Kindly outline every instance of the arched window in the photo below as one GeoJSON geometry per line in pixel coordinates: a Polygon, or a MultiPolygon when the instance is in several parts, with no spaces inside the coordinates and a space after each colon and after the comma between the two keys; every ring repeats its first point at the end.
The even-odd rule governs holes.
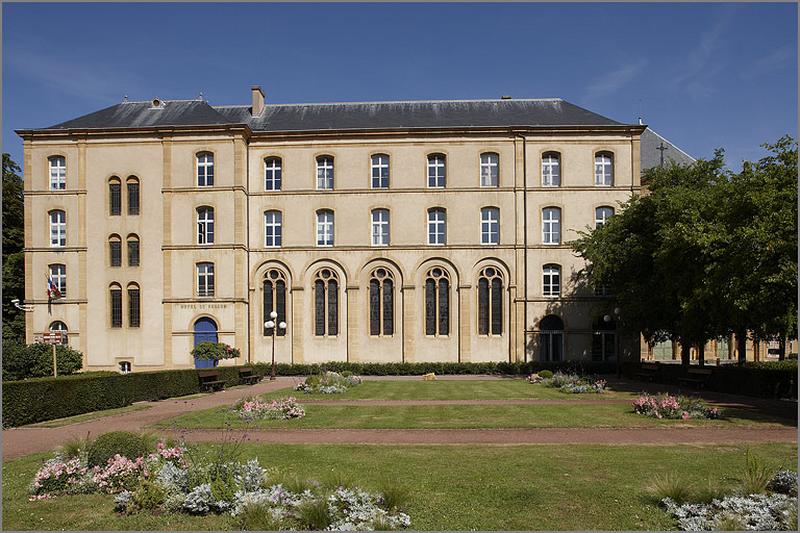
{"type": "Polygon", "coordinates": [[[428,187],[433,188],[444,188],[446,184],[446,158],[444,154],[430,154],[427,159],[428,181],[428,187]]]}
{"type": "Polygon", "coordinates": [[[445,245],[447,240],[446,237],[447,230],[446,225],[446,210],[442,208],[432,208],[428,210],[428,245],[445,245]]]}
{"type": "Polygon", "coordinates": [[[316,212],[317,222],[317,246],[324,247],[329,247],[334,245],[334,214],[332,210],[323,209],[316,212]]]}
{"type": "Polygon", "coordinates": [[[394,311],[393,276],[390,270],[382,267],[373,271],[370,278],[369,287],[369,309],[370,335],[377,336],[383,335],[388,336],[393,335],[394,311]]]}
{"type": "Polygon", "coordinates": [[[128,361],[120,361],[119,364],[119,369],[120,373],[125,374],[130,373],[132,369],[132,364],[128,361]]]}
{"type": "Polygon", "coordinates": [[[201,262],[196,264],[197,278],[197,293],[199,297],[213,297],[215,293],[215,280],[214,263],[208,262],[201,262]]]}
{"type": "Polygon", "coordinates": [[[67,296],[67,290],[66,265],[62,264],[51,264],[49,267],[49,272],[50,280],[57,291],[56,294],[51,295],[51,298],[62,298],[67,296]]]}
{"type": "Polygon", "coordinates": [[[111,267],[120,267],[122,262],[121,237],[113,233],[109,238],[109,263],[111,267]]]}
{"type": "Polygon", "coordinates": [[[556,297],[560,296],[560,278],[561,266],[554,264],[548,264],[543,266],[543,295],[547,297],[556,297]]]}
{"type": "Polygon", "coordinates": [[[110,322],[112,328],[118,328],[122,327],[122,318],[123,314],[122,309],[122,287],[117,283],[112,283],[109,288],[110,302],[110,322]]]}
{"type": "Polygon", "coordinates": [[[50,324],[49,329],[50,332],[60,332],[67,333],[68,329],[65,323],[61,321],[55,321],[50,324]]]}
{"type": "Polygon", "coordinates": [[[134,283],[130,283],[127,288],[129,320],[129,327],[140,327],[140,314],[141,310],[140,291],[138,284],[134,283]]]}
{"type": "Polygon", "coordinates": [[[481,244],[490,245],[494,245],[499,244],[499,235],[500,213],[499,208],[493,207],[486,207],[481,209],[481,244]]]}
{"type": "MultiPolygon", "coordinates": [[[[265,274],[263,280],[263,323],[273,320],[270,316],[273,310],[277,313],[277,318],[273,321],[276,325],[286,321],[286,279],[284,274],[281,270],[275,269],[270,269],[265,274]]],[[[273,332],[271,328],[264,327],[263,331],[264,336],[271,336],[273,332]]],[[[277,336],[286,336],[286,329],[277,328],[277,336]]]]}
{"type": "Polygon", "coordinates": [[[127,187],[128,215],[139,215],[140,211],[140,186],[139,179],[134,176],[128,176],[126,183],[127,187]]]}
{"type": "Polygon", "coordinates": [[[265,247],[280,247],[282,244],[282,215],[281,211],[272,210],[264,212],[265,228],[265,247]]]}
{"type": "Polygon", "coordinates": [[[502,335],[503,325],[503,280],[500,271],[495,267],[486,267],[480,272],[478,282],[478,330],[480,335],[502,335]]]}
{"type": "Polygon", "coordinates": [[[604,225],[610,217],[614,215],[614,208],[606,206],[602,206],[595,209],[595,221],[596,229],[604,225]]]}
{"type": "Polygon", "coordinates": [[[666,340],[664,341],[658,342],[652,345],[650,349],[654,360],[672,360],[675,356],[675,343],[671,340],[666,340]]]}
{"type": "Polygon", "coordinates": [[[138,236],[134,234],[130,234],[127,238],[127,244],[128,266],[131,267],[136,267],[140,265],[140,241],[138,236]]]}
{"type": "Polygon", "coordinates": [[[557,152],[547,152],[542,155],[542,187],[556,187],[560,186],[561,169],[560,168],[560,154],[557,152]]]}
{"type": "Polygon", "coordinates": [[[197,184],[200,187],[209,187],[214,185],[214,155],[210,152],[199,152],[196,156],[197,184]]]}
{"type": "Polygon", "coordinates": [[[614,173],[613,162],[613,155],[609,152],[598,152],[595,156],[595,186],[613,186],[614,173]]]}
{"type": "Polygon", "coordinates": [[[730,344],[730,339],[727,335],[716,339],[715,346],[715,353],[717,358],[724,359],[731,359],[730,344]]]}
{"type": "Polygon", "coordinates": [[[64,211],[60,210],[53,210],[48,213],[50,224],[50,243],[51,247],[62,247],[66,246],[66,216],[64,211]]]}
{"type": "Polygon", "coordinates": [[[197,208],[198,244],[214,244],[214,208],[207,206],[202,206],[197,208]]]}
{"type": "Polygon", "coordinates": [[[563,357],[563,340],[564,326],[561,318],[554,315],[547,315],[539,322],[539,335],[540,361],[561,361],[563,357]]]}
{"type": "Polygon", "coordinates": [[[385,209],[374,209],[371,214],[372,242],[372,246],[388,246],[390,243],[390,217],[389,210],[385,209]]]}
{"type": "Polygon", "coordinates": [[[616,326],[615,322],[610,315],[604,315],[595,318],[593,322],[592,353],[592,361],[604,361],[616,359],[616,338],[615,334],[616,326]]]}
{"type": "Polygon", "coordinates": [[[433,336],[444,336],[449,335],[450,311],[450,283],[448,271],[440,267],[434,267],[427,272],[425,283],[425,334],[433,336]]]}
{"type": "Polygon", "coordinates": [[[334,187],[334,157],[325,155],[317,157],[316,161],[317,163],[317,190],[332,190],[334,187]]]}
{"type": "Polygon", "coordinates": [[[375,189],[388,188],[389,186],[389,156],[385,154],[376,154],[371,156],[371,187],[375,189]]]}
{"type": "Polygon", "coordinates": [[[265,171],[265,191],[277,191],[281,190],[282,162],[280,158],[276,157],[269,157],[264,159],[265,171]]]}
{"type": "Polygon", "coordinates": [[[499,155],[496,153],[483,153],[480,157],[480,183],[481,187],[497,187],[499,183],[499,155]]]}
{"type": "Polygon", "coordinates": [[[109,190],[109,214],[113,216],[121,215],[121,180],[115,176],[110,179],[108,184],[109,190]]]}
{"type": "Polygon", "coordinates": [[[316,273],[314,284],[314,304],[315,315],[314,319],[316,336],[334,336],[338,335],[338,318],[339,314],[338,297],[338,288],[339,286],[337,274],[331,268],[323,268],[316,273]]]}
{"type": "Polygon", "coordinates": [[[547,207],[542,210],[542,225],[543,235],[542,240],[544,244],[559,245],[561,240],[560,223],[561,208],[556,207],[547,207]]]}
{"type": "Polygon", "coordinates": [[[65,157],[61,156],[52,156],[48,158],[50,185],[50,190],[64,190],[66,187],[66,166],[65,157]]]}

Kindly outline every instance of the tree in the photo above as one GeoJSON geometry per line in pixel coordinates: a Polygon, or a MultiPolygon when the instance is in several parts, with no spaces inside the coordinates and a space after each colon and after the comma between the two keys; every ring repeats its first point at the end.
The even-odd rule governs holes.
{"type": "Polygon", "coordinates": [[[7,153],[3,153],[3,190],[2,194],[3,204],[2,220],[3,295],[2,301],[3,323],[3,339],[24,342],[25,330],[25,315],[10,302],[14,299],[24,300],[24,219],[23,180],[20,174],[21,170],[17,163],[13,161],[7,153]]]}

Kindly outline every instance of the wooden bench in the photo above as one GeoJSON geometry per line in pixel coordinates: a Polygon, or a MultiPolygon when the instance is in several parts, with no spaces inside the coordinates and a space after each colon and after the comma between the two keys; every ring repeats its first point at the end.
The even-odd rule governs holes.
{"type": "Polygon", "coordinates": [[[253,368],[240,368],[239,371],[239,379],[242,384],[253,385],[260,382],[264,377],[253,373],[253,368]]]}
{"type": "Polygon", "coordinates": [[[703,388],[713,373],[713,369],[704,367],[690,367],[687,371],[686,375],[679,378],[678,383],[680,385],[692,388],[703,388]]]}
{"type": "Polygon", "coordinates": [[[210,392],[223,390],[225,386],[225,381],[219,379],[219,371],[208,370],[210,371],[198,371],[198,377],[201,390],[210,392]]]}
{"type": "Polygon", "coordinates": [[[658,363],[650,363],[644,362],[640,364],[639,371],[635,375],[639,380],[653,382],[656,378],[658,374],[659,368],[658,363]]]}

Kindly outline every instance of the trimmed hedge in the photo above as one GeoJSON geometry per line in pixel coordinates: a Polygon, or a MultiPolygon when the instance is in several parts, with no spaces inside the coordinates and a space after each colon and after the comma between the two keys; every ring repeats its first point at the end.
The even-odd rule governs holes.
{"type": "MultiPolygon", "coordinates": [[[[23,381],[11,381],[3,383],[3,427],[12,427],[102,410],[123,407],[138,401],[153,401],[200,392],[196,369],[185,369],[125,374],[110,372],[94,372],[54,378],[36,378],[23,381]]],[[[526,375],[543,369],[572,371],[594,374],[615,372],[613,363],[575,362],[552,363],[533,362],[523,363],[358,363],[334,362],[319,364],[277,364],[277,374],[283,376],[304,376],[328,370],[339,372],[349,371],[361,375],[420,375],[432,372],[439,374],[507,374],[526,375]]],[[[215,367],[226,386],[239,385],[239,366],[215,367]]],[[[268,376],[272,370],[269,363],[257,363],[246,367],[252,368],[255,375],[268,376]]]]}

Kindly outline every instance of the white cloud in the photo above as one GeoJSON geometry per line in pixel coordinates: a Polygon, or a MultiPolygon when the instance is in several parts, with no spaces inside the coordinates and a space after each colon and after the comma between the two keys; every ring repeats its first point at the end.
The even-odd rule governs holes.
{"type": "Polygon", "coordinates": [[[605,73],[594,80],[587,88],[584,100],[589,101],[593,101],[612,94],[628,84],[637,77],[647,64],[646,59],[640,58],[641,59],[626,63],[615,69],[605,73]]]}

